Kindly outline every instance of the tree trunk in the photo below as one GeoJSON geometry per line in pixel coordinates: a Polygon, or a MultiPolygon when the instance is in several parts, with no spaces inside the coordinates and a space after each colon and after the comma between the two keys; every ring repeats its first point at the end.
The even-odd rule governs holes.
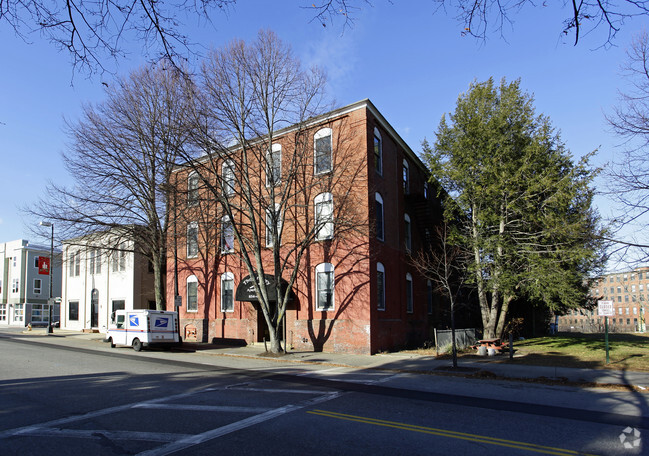
{"type": "Polygon", "coordinates": [[[166,287],[165,280],[165,275],[163,272],[164,266],[163,255],[155,255],[153,263],[154,275],[154,288],[156,307],[157,310],[166,310],[166,300],[165,291],[166,287]]]}
{"type": "Polygon", "coordinates": [[[515,296],[508,296],[503,299],[503,303],[501,308],[497,326],[496,325],[495,337],[502,337],[507,317],[509,305],[513,300],[515,296]]]}

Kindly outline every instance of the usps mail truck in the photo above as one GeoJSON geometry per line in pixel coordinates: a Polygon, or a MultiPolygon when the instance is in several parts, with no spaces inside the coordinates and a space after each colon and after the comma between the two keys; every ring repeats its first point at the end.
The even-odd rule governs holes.
{"type": "Polygon", "coordinates": [[[112,317],[106,339],[112,346],[121,345],[132,346],[135,351],[140,351],[143,347],[156,345],[167,346],[180,343],[178,328],[178,312],[149,310],[117,310],[112,317]]]}

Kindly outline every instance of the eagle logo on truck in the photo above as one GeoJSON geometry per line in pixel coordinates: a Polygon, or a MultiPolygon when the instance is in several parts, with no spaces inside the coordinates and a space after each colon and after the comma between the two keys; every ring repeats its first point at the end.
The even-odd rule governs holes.
{"type": "Polygon", "coordinates": [[[137,315],[130,315],[129,318],[130,326],[139,326],[139,319],[137,315]]]}
{"type": "Polygon", "coordinates": [[[161,319],[156,319],[154,325],[157,328],[166,328],[168,324],[168,319],[164,318],[159,318],[161,319]]]}

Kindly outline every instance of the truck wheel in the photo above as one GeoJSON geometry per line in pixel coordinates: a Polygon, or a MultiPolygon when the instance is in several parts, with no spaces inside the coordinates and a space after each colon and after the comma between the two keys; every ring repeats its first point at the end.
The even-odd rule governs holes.
{"type": "Polygon", "coordinates": [[[112,338],[109,339],[110,345],[111,348],[115,348],[116,345],[115,344],[112,339],[112,338]]]}
{"type": "Polygon", "coordinates": [[[137,338],[135,338],[132,343],[133,349],[137,352],[141,351],[142,347],[142,342],[137,338]]]}

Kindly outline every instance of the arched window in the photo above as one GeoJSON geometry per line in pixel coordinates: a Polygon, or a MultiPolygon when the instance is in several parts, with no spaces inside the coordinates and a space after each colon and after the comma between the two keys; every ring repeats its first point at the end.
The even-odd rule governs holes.
{"type": "Polygon", "coordinates": [[[223,183],[222,187],[225,195],[233,195],[235,191],[236,185],[235,169],[235,165],[233,161],[228,159],[223,162],[222,169],[222,179],[223,183]]]}
{"type": "Polygon", "coordinates": [[[374,155],[375,169],[378,174],[382,175],[382,138],[378,128],[374,127],[374,155]]]}
{"type": "Polygon", "coordinates": [[[196,275],[192,275],[187,278],[186,285],[187,283],[186,294],[187,294],[186,298],[187,306],[186,305],[187,312],[197,312],[198,310],[197,300],[198,290],[198,283],[196,275]]]}
{"type": "Polygon", "coordinates": [[[277,236],[279,241],[277,245],[281,245],[281,235],[283,223],[283,217],[281,212],[279,203],[275,203],[274,210],[270,207],[266,209],[266,247],[273,247],[274,243],[273,238],[274,235],[273,230],[276,226],[277,236]]]}
{"type": "Polygon", "coordinates": [[[227,215],[222,218],[221,228],[220,245],[221,249],[221,253],[230,253],[234,251],[234,227],[231,219],[227,215]]]}
{"type": "Polygon", "coordinates": [[[330,263],[321,263],[315,267],[316,281],[316,309],[322,311],[334,310],[334,266],[330,263]]]}
{"type": "Polygon", "coordinates": [[[408,313],[413,313],[413,280],[411,274],[407,272],[406,277],[406,309],[408,313]]]}
{"type": "Polygon", "coordinates": [[[403,162],[403,184],[404,194],[409,194],[409,165],[406,159],[404,159],[403,162]]]}
{"type": "Polygon", "coordinates": [[[221,312],[234,312],[234,275],[230,272],[226,272],[221,275],[221,312]]]}
{"type": "Polygon", "coordinates": [[[196,257],[198,254],[198,222],[190,222],[187,227],[187,257],[190,258],[196,257]]]}
{"type": "Polygon", "coordinates": [[[385,310],[385,303],[386,299],[385,288],[385,269],[382,263],[378,262],[377,265],[377,310],[385,310]]]}
{"type": "Polygon", "coordinates": [[[188,201],[188,205],[192,206],[198,203],[198,199],[199,178],[197,172],[193,172],[189,175],[187,185],[188,191],[187,195],[188,201]]]}
{"type": "Polygon", "coordinates": [[[375,220],[376,236],[379,240],[384,241],[385,237],[384,236],[384,212],[383,199],[379,193],[375,193],[376,208],[375,209],[375,220]]]}
{"type": "Polygon", "coordinates": [[[405,234],[404,232],[405,247],[408,253],[409,252],[410,252],[412,247],[411,226],[411,222],[410,218],[408,214],[404,214],[404,228],[405,234]]]}
{"type": "Polygon", "coordinates": [[[314,138],[314,162],[315,174],[319,174],[331,171],[332,167],[332,132],[331,128],[324,128],[315,133],[314,138]]]}
{"type": "Polygon", "coordinates": [[[334,229],[333,204],[333,199],[332,194],[327,192],[317,195],[314,201],[315,209],[315,221],[316,239],[320,240],[333,239],[334,229]]]}
{"type": "Polygon", "coordinates": [[[267,155],[266,174],[266,186],[278,185],[281,181],[281,173],[282,153],[282,149],[280,144],[275,143],[270,150],[267,155]]]}

